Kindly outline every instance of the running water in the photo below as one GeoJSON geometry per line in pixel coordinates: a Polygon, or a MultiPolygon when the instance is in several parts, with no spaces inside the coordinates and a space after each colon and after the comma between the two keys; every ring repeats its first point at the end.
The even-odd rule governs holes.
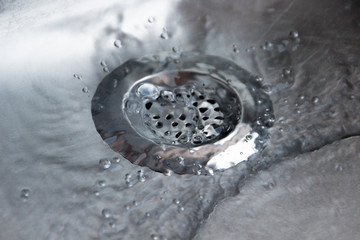
{"type": "MultiPolygon", "coordinates": [[[[328,0],[312,1],[275,1],[257,2],[245,0],[220,3],[216,1],[109,1],[105,3],[93,0],[67,1],[6,1],[0,1],[0,183],[0,239],[190,239],[198,233],[197,238],[245,238],[262,239],[264,230],[274,239],[285,238],[327,238],[358,239],[357,222],[360,217],[358,199],[358,136],[360,131],[359,86],[360,26],[359,5],[357,1],[328,0]],[[128,60],[161,53],[174,54],[193,52],[225,58],[251,73],[272,102],[274,118],[263,151],[227,170],[218,172],[208,168],[208,175],[177,174],[170,168],[161,173],[133,164],[111,149],[96,130],[91,111],[91,102],[100,82],[114,70],[128,60]],[[233,196],[233,201],[218,202],[233,196]],[[292,217],[300,212],[299,221],[292,217]]],[[[156,97],[158,93],[152,88],[139,88],[140,95],[156,97]]],[[[122,79],[112,79],[112,88],[123,88],[122,79]]],[[[159,96],[172,96],[168,88],[159,90],[159,96]]],[[[165,127],[160,125],[154,119],[151,129],[157,131],[165,127]]],[[[186,163],[187,159],[180,155],[174,158],[180,164],[186,163]]],[[[201,174],[203,166],[195,164],[192,169],[201,174]]],[[[130,104],[132,110],[141,112],[147,110],[130,104]]],[[[154,159],[159,162],[163,156],[154,154],[154,159]]],[[[160,150],[166,149],[168,144],[159,144],[160,150]]],[[[237,150],[239,158],[247,153],[237,150]]],[[[257,104],[262,105],[262,100],[257,98],[257,104]]],[[[117,105],[122,108],[122,99],[117,105]]]]}

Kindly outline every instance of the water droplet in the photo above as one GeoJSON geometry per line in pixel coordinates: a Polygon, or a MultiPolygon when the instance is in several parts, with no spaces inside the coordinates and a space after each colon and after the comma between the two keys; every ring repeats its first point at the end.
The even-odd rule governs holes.
{"type": "Polygon", "coordinates": [[[293,30],[294,31],[290,31],[289,36],[291,38],[299,38],[299,33],[297,31],[293,30]]]}
{"type": "Polygon", "coordinates": [[[211,168],[205,168],[205,170],[206,170],[208,175],[213,176],[214,174],[214,170],[211,168]]]}
{"type": "Polygon", "coordinates": [[[270,51],[274,49],[274,44],[268,41],[266,42],[265,43],[262,47],[262,49],[266,51],[270,51]]]}
{"type": "Polygon", "coordinates": [[[152,240],[160,240],[160,237],[158,235],[154,234],[152,234],[151,237],[152,240]]]}
{"type": "Polygon", "coordinates": [[[239,53],[240,51],[237,45],[235,44],[232,45],[233,51],[235,53],[239,53]]]}
{"type": "Polygon", "coordinates": [[[99,191],[95,191],[92,193],[96,196],[99,196],[100,194],[100,192],[99,191]]]}
{"type": "Polygon", "coordinates": [[[112,163],[120,163],[120,158],[119,157],[115,157],[112,159],[112,163]]]}
{"type": "Polygon", "coordinates": [[[107,65],[108,64],[104,61],[101,61],[100,64],[102,67],[106,67],[107,65]]]}
{"type": "Polygon", "coordinates": [[[185,211],[185,208],[182,206],[178,206],[178,211],[181,212],[185,211]]]}
{"type": "Polygon", "coordinates": [[[248,53],[251,53],[255,51],[256,49],[256,47],[254,46],[252,46],[246,49],[247,54],[248,53]]]}
{"type": "Polygon", "coordinates": [[[173,203],[177,205],[181,204],[180,203],[180,200],[176,199],[173,199],[173,203]]]}
{"type": "Polygon", "coordinates": [[[109,73],[109,71],[108,67],[105,67],[104,66],[103,71],[107,73],[108,71],[109,73]]]}
{"type": "Polygon", "coordinates": [[[126,102],[125,106],[129,113],[139,113],[140,111],[140,107],[138,103],[138,102],[131,100],[130,100],[126,102]]]}
{"type": "Polygon", "coordinates": [[[137,90],[137,94],[141,97],[144,97],[153,99],[157,99],[159,97],[160,93],[160,92],[156,86],[152,84],[148,83],[143,83],[145,84],[140,85],[137,90]]]}
{"type": "Polygon", "coordinates": [[[164,175],[167,176],[172,176],[174,173],[172,170],[168,169],[167,168],[164,172],[164,175]]]}
{"type": "Polygon", "coordinates": [[[89,88],[87,87],[83,87],[82,90],[82,92],[87,93],[89,93],[89,88]]]}
{"type": "Polygon", "coordinates": [[[106,218],[110,218],[111,216],[111,211],[108,209],[103,209],[102,212],[101,211],[103,217],[106,218]]]}
{"type": "Polygon", "coordinates": [[[156,19],[152,16],[148,18],[148,22],[151,23],[153,23],[155,20],[156,19]]]}
{"type": "Polygon", "coordinates": [[[20,196],[23,201],[27,201],[30,196],[30,190],[28,189],[22,189],[20,193],[20,196]]]}
{"type": "Polygon", "coordinates": [[[335,166],[335,170],[340,172],[343,171],[343,167],[339,164],[336,164],[335,166]]]}
{"type": "Polygon", "coordinates": [[[169,39],[169,34],[167,29],[165,28],[163,28],[163,32],[161,33],[160,37],[165,40],[169,39]]]}
{"type": "Polygon", "coordinates": [[[263,85],[263,87],[262,88],[265,93],[270,94],[272,93],[272,87],[269,85],[263,85]]]}
{"type": "Polygon", "coordinates": [[[96,183],[101,187],[105,187],[106,185],[106,181],[104,180],[100,180],[96,183]]]}
{"type": "Polygon", "coordinates": [[[143,170],[139,170],[138,173],[138,180],[141,182],[145,182],[146,180],[146,176],[145,178],[144,171],[143,170]]]}
{"type": "Polygon", "coordinates": [[[318,104],[320,100],[319,97],[315,96],[312,98],[312,102],[315,104],[318,104]]]}
{"type": "Polygon", "coordinates": [[[113,86],[113,88],[117,88],[118,84],[118,80],[116,79],[114,79],[113,86]]]}
{"type": "Polygon", "coordinates": [[[118,48],[121,48],[122,47],[122,43],[121,40],[118,39],[114,41],[114,46],[118,48]]]}
{"type": "Polygon", "coordinates": [[[99,165],[102,169],[106,170],[104,169],[107,169],[111,167],[111,161],[108,159],[100,159],[99,161],[99,165]]]}
{"type": "Polygon", "coordinates": [[[180,53],[181,51],[182,50],[178,47],[174,46],[172,49],[173,52],[176,53],[180,53]]]}
{"type": "Polygon", "coordinates": [[[133,176],[129,173],[128,172],[125,176],[125,180],[126,182],[130,182],[132,177],[133,176]]]}
{"type": "Polygon", "coordinates": [[[82,78],[82,76],[77,74],[74,74],[73,77],[79,80],[83,79],[82,78]]]}

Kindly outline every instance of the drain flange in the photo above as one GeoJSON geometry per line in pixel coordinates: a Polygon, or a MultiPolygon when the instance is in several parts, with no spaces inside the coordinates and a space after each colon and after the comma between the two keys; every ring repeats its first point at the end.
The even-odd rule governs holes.
{"type": "Polygon", "coordinates": [[[92,105],[93,118],[98,132],[111,148],[133,163],[149,167],[154,170],[162,172],[170,170],[180,174],[187,173],[199,174],[212,172],[212,169],[225,169],[245,160],[249,157],[263,148],[263,143],[266,138],[266,128],[270,126],[274,120],[271,103],[254,76],[231,62],[215,56],[203,56],[192,53],[186,53],[170,56],[166,53],[154,56],[150,56],[128,61],[116,69],[101,82],[93,98],[92,105]]]}

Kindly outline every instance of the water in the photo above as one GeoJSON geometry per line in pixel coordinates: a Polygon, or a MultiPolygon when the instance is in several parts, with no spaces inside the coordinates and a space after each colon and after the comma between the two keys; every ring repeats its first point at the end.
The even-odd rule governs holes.
{"type": "MultiPolygon", "coordinates": [[[[35,3],[17,0],[0,2],[0,43],[1,49],[0,72],[0,193],[0,239],[17,239],[190,239],[198,233],[199,238],[242,238],[261,238],[259,229],[265,229],[273,239],[329,238],[358,239],[359,210],[357,199],[358,166],[359,124],[359,60],[360,50],[359,5],[357,1],[268,1],[256,4],[252,1],[230,1],[220,6],[218,1],[201,1],[197,3],[182,1],[141,1],[131,2],[83,0],[72,2],[40,0],[35,3]],[[177,55],[174,45],[183,51],[219,56],[231,60],[248,71],[263,78],[262,83],[269,91],[275,117],[267,146],[261,154],[224,172],[199,176],[173,174],[169,176],[132,164],[110,149],[97,133],[91,115],[91,100],[100,81],[115,68],[131,58],[167,51],[177,55]],[[100,159],[110,159],[111,167],[105,170],[99,166],[100,159]],[[219,204],[213,215],[209,216],[219,202],[233,196],[237,197],[219,204]],[[104,218],[102,214],[103,209],[110,209],[110,218],[104,218]],[[293,194],[296,205],[288,202],[288,193],[293,194]],[[160,38],[165,26],[169,35],[167,39],[160,38]],[[114,41],[121,38],[122,48],[114,47],[114,41]],[[25,201],[22,193],[23,189],[31,191],[25,201]],[[271,166],[275,167],[268,173],[259,172],[271,166]],[[289,222],[289,235],[276,235],[285,232],[289,222]],[[290,74],[282,77],[283,69],[290,70],[290,74]],[[299,218],[292,218],[292,211],[298,213],[299,218]],[[99,64],[105,61],[108,72],[99,64]],[[99,180],[105,180],[105,187],[98,184],[99,180]],[[240,53],[232,51],[235,43],[240,53]],[[82,91],[85,86],[90,90],[87,94],[82,91]],[[179,199],[179,205],[173,204],[173,199],[179,199]],[[298,198],[302,192],[307,198],[298,198]],[[291,31],[299,33],[296,37],[291,31]]],[[[121,79],[114,79],[113,86],[121,87],[121,79]]],[[[180,155],[176,158],[179,164],[185,161],[180,155]]]]}

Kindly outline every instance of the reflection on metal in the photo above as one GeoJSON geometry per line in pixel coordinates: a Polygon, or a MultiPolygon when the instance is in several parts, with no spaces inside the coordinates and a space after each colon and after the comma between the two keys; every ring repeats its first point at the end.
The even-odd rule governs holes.
{"type": "Polygon", "coordinates": [[[210,174],[215,170],[223,170],[235,165],[263,149],[267,134],[267,128],[271,126],[274,120],[271,102],[267,95],[261,90],[261,85],[255,77],[232,62],[215,56],[206,56],[193,53],[163,53],[158,55],[128,61],[116,69],[101,82],[92,100],[92,114],[98,132],[114,151],[118,152],[131,162],[143,166],[147,166],[156,171],[164,172],[170,170],[180,174],[190,173],[197,174],[210,174]]]}

